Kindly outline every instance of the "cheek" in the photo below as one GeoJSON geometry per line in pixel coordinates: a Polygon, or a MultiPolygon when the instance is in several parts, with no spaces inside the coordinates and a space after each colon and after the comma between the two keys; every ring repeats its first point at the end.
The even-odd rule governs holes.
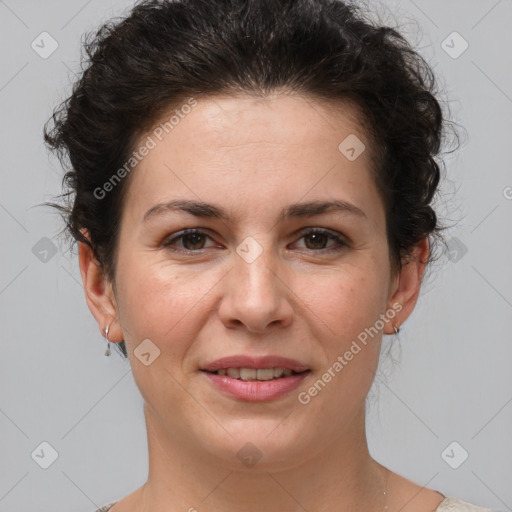
{"type": "Polygon", "coordinates": [[[373,381],[375,369],[378,363],[380,351],[380,334],[376,334],[374,328],[381,314],[385,312],[385,282],[381,273],[376,269],[366,268],[363,272],[359,267],[352,272],[342,273],[331,278],[322,289],[317,289],[315,295],[319,305],[319,315],[330,330],[323,330],[323,336],[317,332],[318,339],[322,341],[326,364],[325,371],[331,370],[331,375],[323,374],[329,382],[330,401],[348,410],[355,409],[367,393],[373,381]],[[344,393],[338,393],[341,388],[344,393]]]}
{"type": "Polygon", "coordinates": [[[310,305],[333,333],[344,338],[355,334],[369,325],[373,324],[385,306],[383,290],[385,285],[379,272],[369,268],[359,267],[352,267],[330,275],[320,281],[309,282],[303,289],[303,296],[306,304],[310,305]]]}
{"type": "Polygon", "coordinates": [[[120,260],[118,266],[118,289],[119,295],[118,306],[121,319],[130,339],[126,343],[136,344],[146,338],[153,340],[158,346],[166,334],[171,337],[174,326],[178,324],[182,328],[180,322],[198,299],[197,285],[195,292],[192,278],[180,277],[174,270],[171,274],[170,269],[133,257],[120,260]]]}

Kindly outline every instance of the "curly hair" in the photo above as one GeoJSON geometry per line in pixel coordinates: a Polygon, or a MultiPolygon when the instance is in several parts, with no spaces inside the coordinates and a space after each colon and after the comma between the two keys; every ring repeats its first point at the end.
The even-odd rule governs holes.
{"type": "MultiPolygon", "coordinates": [[[[247,94],[264,95],[283,90],[335,103],[351,102],[361,113],[360,121],[372,143],[373,174],[385,208],[387,237],[392,269],[398,271],[416,243],[428,236],[431,249],[428,264],[434,255],[432,249],[442,230],[432,204],[440,179],[440,166],[436,159],[442,145],[446,122],[437,95],[437,82],[429,65],[396,29],[371,23],[356,4],[338,0],[146,0],[137,2],[126,17],[105,23],[96,33],[86,34],[83,42],[82,72],[69,97],[55,109],[44,130],[45,142],[58,156],[66,171],[64,178],[66,204],[44,203],[60,210],[72,239],[89,245],[106,276],[114,283],[121,209],[129,181],[129,176],[110,191],[108,201],[100,200],[95,193],[129,159],[139,137],[164,113],[180,105],[184,98],[208,94],[247,94]],[[81,232],[86,228],[89,239],[81,232]]],[[[122,341],[120,350],[127,355],[122,341]]]]}

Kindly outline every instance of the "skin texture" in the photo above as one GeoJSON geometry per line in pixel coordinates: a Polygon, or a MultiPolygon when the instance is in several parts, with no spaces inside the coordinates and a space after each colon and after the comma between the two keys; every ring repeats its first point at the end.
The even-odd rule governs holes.
{"type": "Polygon", "coordinates": [[[383,488],[387,479],[388,510],[433,511],[443,498],[391,472],[370,458],[365,435],[365,400],[376,372],[382,335],[394,333],[391,321],[306,405],[299,403],[297,393],[308,389],[351,345],[358,335],[398,303],[401,307],[392,322],[401,326],[415,307],[428,253],[428,241],[423,239],[399,275],[392,275],[386,237],[383,204],[372,178],[369,148],[351,162],[337,148],[350,133],[368,142],[354,111],[346,104],[337,109],[319,100],[288,94],[276,94],[263,99],[246,95],[201,97],[196,107],[133,169],[122,215],[115,288],[102,274],[88,247],[80,243],[79,258],[87,303],[102,332],[110,324],[109,341],[125,340],[135,381],[143,397],[148,436],[149,481],[113,507],[111,512],[196,510],[200,511],[297,511],[384,510],[383,488]],[[298,389],[274,401],[257,403],[231,398],[216,390],[198,368],[206,363],[231,354],[278,355],[294,358],[308,365],[312,372],[298,389]],[[232,219],[199,218],[183,212],[168,212],[143,223],[144,213],[158,203],[176,199],[210,202],[226,210],[232,219]],[[339,198],[360,208],[366,217],[336,211],[306,218],[279,219],[280,211],[291,203],[339,198]],[[157,346],[161,354],[147,367],[132,353],[145,338],[157,346]],[[247,237],[255,238],[263,252],[250,264],[235,251],[247,237]],[[252,442],[263,456],[252,468],[242,464],[236,454],[248,442],[252,442]],[[304,236],[307,228],[323,228],[339,236],[348,243],[335,252],[325,250],[339,246],[333,238],[304,236]],[[185,228],[198,228],[206,235],[176,240],[171,249],[162,245],[185,228]]]}

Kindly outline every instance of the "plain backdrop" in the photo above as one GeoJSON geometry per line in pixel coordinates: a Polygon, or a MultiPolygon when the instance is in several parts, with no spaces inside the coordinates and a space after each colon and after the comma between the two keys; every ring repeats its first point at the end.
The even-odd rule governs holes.
{"type": "MultiPolygon", "coordinates": [[[[425,285],[414,314],[407,320],[398,337],[384,336],[383,351],[392,350],[384,360],[368,400],[368,439],[372,455],[382,464],[416,482],[446,494],[498,510],[512,510],[512,151],[512,2],[508,0],[469,0],[389,1],[381,3],[369,2],[385,21],[399,25],[436,71],[453,119],[465,129],[460,150],[446,159],[446,178],[442,187],[445,204],[439,203],[440,216],[457,225],[445,234],[450,243],[425,285]]],[[[54,107],[67,96],[79,66],[80,36],[115,15],[122,15],[132,3],[126,0],[0,0],[0,74],[1,150],[0,225],[2,241],[0,255],[0,319],[1,323],[0,392],[0,512],[86,512],[127,495],[147,480],[147,445],[141,398],[128,365],[115,351],[110,358],[104,356],[106,345],[86,304],[76,256],[57,235],[62,228],[61,218],[48,208],[34,206],[60,193],[62,171],[54,157],[49,157],[43,143],[42,130],[54,107]]]]}

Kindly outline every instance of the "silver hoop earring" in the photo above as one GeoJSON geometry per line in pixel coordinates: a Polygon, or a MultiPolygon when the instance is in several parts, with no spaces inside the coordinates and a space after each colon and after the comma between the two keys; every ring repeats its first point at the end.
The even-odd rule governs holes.
{"type": "Polygon", "coordinates": [[[109,326],[107,325],[105,329],[105,336],[107,343],[107,350],[106,350],[104,355],[106,356],[110,356],[110,343],[108,339],[109,326]]]}
{"type": "Polygon", "coordinates": [[[400,327],[397,327],[394,323],[393,326],[395,335],[399,333],[400,331],[400,327]]]}

